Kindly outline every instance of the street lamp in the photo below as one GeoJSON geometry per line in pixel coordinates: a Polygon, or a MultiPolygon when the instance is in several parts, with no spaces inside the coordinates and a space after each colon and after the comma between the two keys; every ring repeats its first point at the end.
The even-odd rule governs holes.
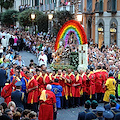
{"type": "Polygon", "coordinates": [[[82,20],[82,14],[77,14],[77,19],[81,24],[82,20]]]}
{"type": "Polygon", "coordinates": [[[50,21],[52,20],[53,16],[53,14],[51,13],[47,15],[49,16],[48,17],[50,21]]]}
{"type": "Polygon", "coordinates": [[[32,25],[32,34],[33,36],[34,28],[34,21],[36,16],[34,12],[31,13],[32,25]]]}
{"type": "Polygon", "coordinates": [[[51,26],[53,25],[51,25],[53,17],[53,15],[54,14],[50,13],[49,12],[48,17],[50,24],[49,23],[50,31],[50,41],[51,39],[52,27],[51,26]]]}

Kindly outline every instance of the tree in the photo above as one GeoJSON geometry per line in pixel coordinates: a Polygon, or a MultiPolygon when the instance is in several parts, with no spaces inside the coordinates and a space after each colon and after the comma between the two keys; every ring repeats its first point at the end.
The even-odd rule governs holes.
{"type": "Polygon", "coordinates": [[[8,0],[4,1],[3,7],[8,10],[8,9],[13,7],[14,3],[14,0],[8,0]]]}
{"type": "Polygon", "coordinates": [[[46,31],[48,22],[47,17],[47,15],[46,15],[41,12],[37,10],[27,9],[29,10],[25,10],[19,14],[18,19],[19,22],[21,26],[23,26],[25,29],[25,26],[32,26],[32,23],[31,16],[30,16],[32,12],[34,12],[36,16],[34,22],[33,20],[34,24],[34,25],[38,25],[38,30],[41,31],[46,31]]]}
{"type": "Polygon", "coordinates": [[[39,32],[47,32],[48,30],[48,16],[45,14],[43,14],[39,16],[37,21],[38,29],[39,32]]]}
{"type": "Polygon", "coordinates": [[[8,9],[13,7],[14,3],[14,0],[5,0],[7,1],[4,0],[0,0],[1,11],[2,13],[2,8],[4,8],[8,10],[8,9]]]}
{"type": "Polygon", "coordinates": [[[54,14],[53,21],[53,31],[55,34],[56,36],[57,34],[64,23],[72,19],[74,19],[74,15],[72,14],[68,11],[59,11],[61,12],[57,12],[54,14]]]}
{"type": "Polygon", "coordinates": [[[10,25],[13,25],[16,20],[17,22],[17,19],[18,11],[12,10],[7,10],[6,12],[2,13],[1,20],[2,24],[8,26],[6,27],[10,27],[10,25]]]}
{"type": "Polygon", "coordinates": [[[2,13],[2,9],[4,4],[4,0],[0,0],[1,11],[2,13]]]}

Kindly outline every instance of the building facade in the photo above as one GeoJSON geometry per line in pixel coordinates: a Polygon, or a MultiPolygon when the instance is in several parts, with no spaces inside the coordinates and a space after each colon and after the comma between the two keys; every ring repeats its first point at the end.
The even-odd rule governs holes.
{"type": "Polygon", "coordinates": [[[120,0],[100,0],[95,3],[96,6],[95,11],[96,12],[95,17],[95,42],[98,43],[98,44],[100,48],[104,40],[105,45],[115,44],[119,46],[120,47],[120,19],[120,0]]]}

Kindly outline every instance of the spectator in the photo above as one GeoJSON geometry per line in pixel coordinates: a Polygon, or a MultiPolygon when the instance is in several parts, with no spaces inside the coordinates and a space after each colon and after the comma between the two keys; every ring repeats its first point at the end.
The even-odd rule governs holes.
{"type": "Polygon", "coordinates": [[[5,114],[11,119],[9,120],[13,120],[13,115],[12,110],[8,109],[6,109],[5,114]]]}
{"type": "Polygon", "coordinates": [[[31,111],[27,109],[26,108],[23,112],[22,116],[24,117],[22,118],[29,118],[29,115],[31,111]]]}
{"type": "Polygon", "coordinates": [[[4,47],[3,51],[5,52],[6,50],[7,44],[7,40],[4,35],[1,41],[3,47],[4,47]]]}
{"type": "Polygon", "coordinates": [[[16,111],[16,106],[15,102],[11,101],[10,101],[8,105],[8,107],[14,114],[16,111]]]}
{"type": "Polygon", "coordinates": [[[9,44],[13,49],[14,41],[14,40],[12,36],[11,37],[10,39],[9,37],[9,44]]]}
{"type": "Polygon", "coordinates": [[[31,111],[29,115],[29,119],[32,120],[36,120],[36,118],[37,114],[33,111],[31,111]]]}
{"type": "Polygon", "coordinates": [[[0,69],[0,93],[1,95],[1,91],[4,86],[5,86],[5,82],[7,81],[7,75],[5,74],[7,74],[5,70],[1,68],[0,69]]]}
{"type": "Polygon", "coordinates": [[[0,58],[2,58],[3,51],[3,47],[1,43],[0,44],[0,58]]]}
{"type": "Polygon", "coordinates": [[[15,61],[16,64],[22,67],[25,66],[24,60],[22,60],[22,56],[20,56],[19,55],[18,60],[15,61]]]}

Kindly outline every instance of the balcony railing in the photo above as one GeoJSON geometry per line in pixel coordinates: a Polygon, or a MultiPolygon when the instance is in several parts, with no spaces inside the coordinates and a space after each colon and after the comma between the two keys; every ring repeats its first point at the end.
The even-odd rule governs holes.
{"type": "MultiPolygon", "coordinates": [[[[54,10],[58,10],[58,11],[70,11],[71,12],[71,14],[74,14],[75,13],[74,5],[59,6],[58,8],[56,8],[56,4],[55,3],[52,3],[52,4],[47,4],[47,5],[40,5],[40,8],[39,9],[41,12],[54,11],[54,10]],[[56,9],[55,9],[56,8],[56,9]]],[[[78,6],[79,11],[81,12],[81,5],[78,6]]]]}
{"type": "Polygon", "coordinates": [[[56,4],[52,3],[53,4],[40,5],[39,11],[40,10],[42,12],[53,11],[55,7],[56,4]]]}
{"type": "Polygon", "coordinates": [[[59,11],[70,11],[72,15],[74,13],[75,13],[74,5],[68,5],[66,6],[61,6],[59,7],[59,11]]]}

